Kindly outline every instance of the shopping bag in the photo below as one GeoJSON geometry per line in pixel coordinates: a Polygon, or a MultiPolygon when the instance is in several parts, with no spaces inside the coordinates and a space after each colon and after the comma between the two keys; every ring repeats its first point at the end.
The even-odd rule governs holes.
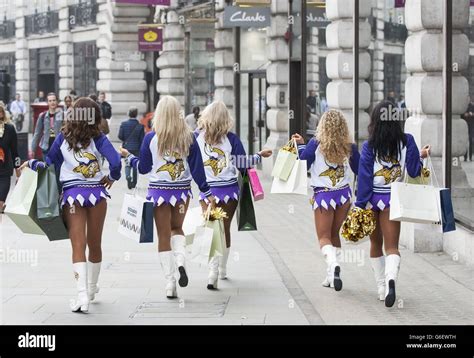
{"type": "Polygon", "coordinates": [[[54,165],[47,168],[38,168],[38,177],[36,195],[36,212],[33,213],[33,219],[43,231],[50,241],[53,241],[69,239],[69,235],[62,213],[59,201],[60,197],[59,191],[57,183],[54,165]]]}
{"type": "Polygon", "coordinates": [[[293,169],[289,178],[286,182],[276,178],[273,179],[271,190],[271,194],[294,194],[307,195],[308,193],[307,161],[303,160],[297,160],[296,164],[293,169]]]}
{"type": "Polygon", "coordinates": [[[441,216],[441,220],[443,233],[451,232],[456,230],[453,206],[452,203],[451,193],[450,189],[440,189],[440,196],[441,216]]]}
{"type": "Polygon", "coordinates": [[[192,245],[193,241],[196,230],[196,228],[202,226],[204,223],[203,213],[201,207],[195,207],[187,210],[184,221],[182,226],[184,234],[186,238],[186,245],[192,245]]]}
{"type": "Polygon", "coordinates": [[[250,186],[249,178],[246,173],[242,178],[242,184],[241,193],[237,209],[237,217],[238,231],[256,231],[257,229],[255,210],[252,197],[250,186]]]}
{"type": "Polygon", "coordinates": [[[279,150],[271,175],[273,177],[278,178],[284,181],[288,180],[288,179],[295,164],[297,159],[297,154],[291,151],[292,148],[297,151],[295,141],[290,141],[286,146],[279,150]]]}
{"type": "Polygon", "coordinates": [[[8,200],[7,199],[5,213],[23,233],[27,234],[46,235],[35,221],[34,218],[36,215],[36,193],[38,178],[38,173],[28,168],[24,168],[22,173],[8,200]]]}
{"type": "Polygon", "coordinates": [[[439,224],[441,222],[440,209],[440,193],[439,189],[432,186],[420,185],[403,182],[394,182],[391,186],[390,215],[390,220],[417,223],[439,224]]]}
{"type": "Polygon", "coordinates": [[[210,259],[211,255],[211,249],[213,242],[214,232],[213,228],[211,228],[204,226],[200,226],[196,228],[190,257],[190,261],[199,264],[203,265],[207,265],[210,259]]]}
{"type": "Polygon", "coordinates": [[[125,194],[119,219],[119,225],[118,232],[128,238],[138,243],[153,243],[153,203],[148,202],[144,199],[133,194],[125,194]]]}
{"type": "Polygon", "coordinates": [[[223,220],[216,220],[212,221],[208,221],[205,227],[213,229],[213,236],[209,259],[215,256],[223,256],[226,245],[225,235],[224,224],[223,220]]]}
{"type": "Polygon", "coordinates": [[[253,169],[248,169],[247,173],[248,173],[250,184],[252,191],[254,201],[256,201],[264,199],[264,191],[257,173],[256,169],[251,168],[253,169]]]}

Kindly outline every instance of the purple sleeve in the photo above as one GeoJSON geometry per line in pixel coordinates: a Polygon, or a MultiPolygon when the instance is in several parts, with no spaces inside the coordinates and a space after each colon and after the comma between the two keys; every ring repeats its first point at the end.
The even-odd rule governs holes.
{"type": "Polygon", "coordinates": [[[98,151],[106,158],[109,163],[110,174],[109,175],[109,179],[114,180],[119,180],[121,176],[121,169],[122,165],[121,162],[121,158],[119,154],[105,135],[101,133],[101,135],[94,139],[94,141],[98,151]]]}
{"type": "Polygon", "coordinates": [[[207,197],[211,195],[210,187],[207,181],[200,149],[195,137],[193,137],[193,142],[190,148],[189,154],[187,160],[190,167],[191,173],[194,180],[198,186],[201,192],[207,197]]]}
{"type": "Polygon", "coordinates": [[[407,141],[406,164],[407,171],[409,176],[413,178],[418,177],[421,173],[422,168],[423,166],[422,162],[420,158],[420,153],[415,141],[412,135],[406,134],[407,141]]]}
{"type": "Polygon", "coordinates": [[[306,160],[307,162],[307,166],[308,170],[310,169],[315,160],[315,156],[316,150],[319,144],[315,138],[313,138],[307,143],[309,144],[302,144],[298,145],[298,151],[300,159],[301,160],[306,160]]]}
{"type": "Polygon", "coordinates": [[[36,172],[38,168],[45,168],[49,166],[54,165],[58,174],[64,160],[61,150],[61,146],[64,140],[64,136],[61,132],[56,138],[48,152],[45,162],[38,160],[29,160],[29,167],[36,172]]]}
{"type": "Polygon", "coordinates": [[[147,133],[142,143],[140,150],[139,158],[135,157],[134,155],[130,155],[127,159],[129,165],[138,170],[140,174],[148,174],[152,170],[153,164],[153,159],[152,154],[150,148],[150,144],[155,135],[155,131],[150,131],[152,132],[147,133]]]}
{"type": "Polygon", "coordinates": [[[360,158],[360,154],[359,152],[356,144],[352,144],[352,149],[351,156],[349,161],[351,169],[355,175],[358,175],[359,164],[360,158]]]}
{"type": "Polygon", "coordinates": [[[363,145],[360,158],[358,171],[357,194],[357,199],[355,205],[360,208],[365,209],[366,206],[372,195],[373,191],[373,187],[374,155],[373,150],[366,141],[363,145]]]}

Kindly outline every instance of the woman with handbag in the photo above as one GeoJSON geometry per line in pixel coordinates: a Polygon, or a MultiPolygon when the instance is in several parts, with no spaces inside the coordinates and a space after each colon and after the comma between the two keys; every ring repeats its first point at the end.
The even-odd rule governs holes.
{"type": "Polygon", "coordinates": [[[376,221],[376,228],[370,237],[370,259],[374,273],[378,291],[379,300],[385,301],[385,307],[392,307],[395,302],[395,284],[400,266],[399,238],[400,234],[400,221],[390,221],[390,206],[391,184],[402,180],[403,175],[406,171],[411,177],[419,177],[423,166],[420,158],[425,158],[429,155],[430,145],[423,147],[421,154],[412,135],[403,133],[399,112],[396,105],[389,101],[383,101],[374,108],[368,129],[370,138],[363,144],[359,168],[358,189],[356,206],[363,209],[371,208],[374,212],[376,221]],[[385,249],[385,257],[383,251],[383,245],[385,249]]]}
{"type": "Polygon", "coordinates": [[[342,288],[341,271],[340,264],[341,244],[339,232],[350,208],[352,195],[350,184],[351,177],[350,171],[357,175],[358,171],[359,153],[356,145],[352,142],[346,120],[341,112],[334,110],[329,110],[322,115],[316,130],[316,136],[305,146],[303,137],[297,133],[291,137],[298,143],[298,151],[301,159],[306,160],[311,176],[311,186],[314,192],[311,202],[314,212],[316,231],[321,250],[327,264],[326,277],[322,283],[323,287],[330,287],[339,292],[342,288]]]}
{"type": "Polygon", "coordinates": [[[188,284],[188,278],[185,267],[186,241],[182,227],[191,196],[191,180],[194,179],[202,193],[210,202],[214,201],[211,191],[206,179],[200,150],[192,133],[182,116],[180,104],[173,96],[163,96],[160,100],[155,111],[154,130],[146,135],[141,146],[139,158],[130,153],[127,149],[121,148],[121,153],[126,159],[128,165],[138,169],[139,174],[149,174],[150,180],[147,199],[154,202],[154,212],[159,242],[158,249],[162,267],[167,281],[165,290],[167,298],[176,298],[177,294],[175,274],[177,269],[179,276],[178,284],[185,288],[188,284]]]}
{"type": "MultiPolygon", "coordinates": [[[[262,157],[266,158],[272,155],[272,150],[264,150],[249,158],[246,153],[241,141],[234,133],[230,132],[233,126],[233,121],[225,104],[221,101],[215,101],[205,108],[198,122],[199,127],[194,133],[201,152],[207,179],[216,201],[216,205],[224,210],[228,214],[224,221],[224,226],[226,242],[226,249],[222,257],[213,257],[209,263],[208,289],[217,289],[217,279],[226,279],[226,266],[231,244],[230,226],[239,200],[239,191],[238,178],[239,170],[244,174],[246,169],[260,162],[262,157]]],[[[209,203],[203,192],[200,197],[202,207],[205,212],[209,203]]]]}
{"type": "Polygon", "coordinates": [[[77,299],[71,301],[70,306],[73,312],[88,312],[90,301],[95,300],[95,295],[99,292],[98,281],[102,259],[101,239],[107,208],[106,198],[111,198],[107,191],[115,181],[120,179],[121,167],[121,161],[120,157],[110,142],[100,130],[101,114],[99,106],[92,99],[82,97],[76,100],[71,109],[60,133],[56,138],[46,156],[45,162],[34,160],[25,163],[22,167],[28,166],[34,170],[54,165],[56,171],[59,175],[63,190],[61,205],[71,240],[74,276],[76,281],[78,293],[77,299]],[[110,174],[106,175],[100,163],[101,156],[105,157],[109,163],[110,174]],[[88,248],[88,258],[86,258],[86,248],[88,248]]]}

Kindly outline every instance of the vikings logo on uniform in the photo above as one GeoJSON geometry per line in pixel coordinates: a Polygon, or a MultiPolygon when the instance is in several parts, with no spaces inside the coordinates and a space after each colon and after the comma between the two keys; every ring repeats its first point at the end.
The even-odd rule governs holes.
{"type": "Polygon", "coordinates": [[[330,168],[323,172],[318,176],[323,177],[328,177],[331,181],[333,187],[342,179],[345,177],[344,165],[340,165],[334,166],[331,165],[325,161],[326,165],[330,168]]]}
{"type": "Polygon", "coordinates": [[[177,152],[173,152],[167,151],[163,157],[166,162],[167,163],[158,168],[157,172],[168,172],[172,180],[175,181],[180,178],[182,174],[185,170],[184,162],[181,156],[177,152]]]}
{"type": "Polygon", "coordinates": [[[397,159],[387,158],[380,158],[379,163],[384,167],[377,171],[373,176],[379,176],[383,177],[385,181],[385,185],[390,184],[394,182],[402,176],[402,171],[400,163],[397,159]]]}
{"type": "Polygon", "coordinates": [[[97,157],[91,153],[80,151],[73,153],[74,159],[80,164],[73,169],[73,173],[78,173],[82,174],[86,178],[93,178],[100,170],[99,163],[97,157]]]}
{"type": "Polygon", "coordinates": [[[213,148],[211,145],[205,144],[204,151],[207,156],[209,156],[208,160],[204,162],[204,166],[210,166],[215,176],[218,176],[227,166],[227,160],[224,151],[218,148],[213,148]]]}

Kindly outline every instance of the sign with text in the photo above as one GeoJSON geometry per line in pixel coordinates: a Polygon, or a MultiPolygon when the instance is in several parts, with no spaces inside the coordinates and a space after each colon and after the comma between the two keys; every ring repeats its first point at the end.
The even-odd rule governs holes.
{"type": "Polygon", "coordinates": [[[398,8],[405,7],[405,0],[395,0],[395,8],[398,8]]]}
{"type": "Polygon", "coordinates": [[[118,3],[129,4],[135,4],[154,5],[158,5],[169,6],[170,4],[170,0],[116,0],[114,1],[118,3]]]}
{"type": "Polygon", "coordinates": [[[140,27],[138,32],[139,38],[139,51],[144,52],[155,52],[162,51],[163,45],[163,32],[162,28],[158,28],[154,26],[147,27],[145,26],[140,27]]]}
{"type": "Polygon", "coordinates": [[[261,28],[270,26],[271,16],[271,12],[270,8],[260,7],[246,7],[242,8],[234,6],[227,6],[224,11],[224,28],[238,27],[249,28],[253,27],[256,28],[261,28]]]}
{"type": "Polygon", "coordinates": [[[327,18],[326,13],[326,9],[324,8],[308,8],[307,11],[307,26],[312,27],[325,28],[330,24],[330,20],[327,18]]]}

